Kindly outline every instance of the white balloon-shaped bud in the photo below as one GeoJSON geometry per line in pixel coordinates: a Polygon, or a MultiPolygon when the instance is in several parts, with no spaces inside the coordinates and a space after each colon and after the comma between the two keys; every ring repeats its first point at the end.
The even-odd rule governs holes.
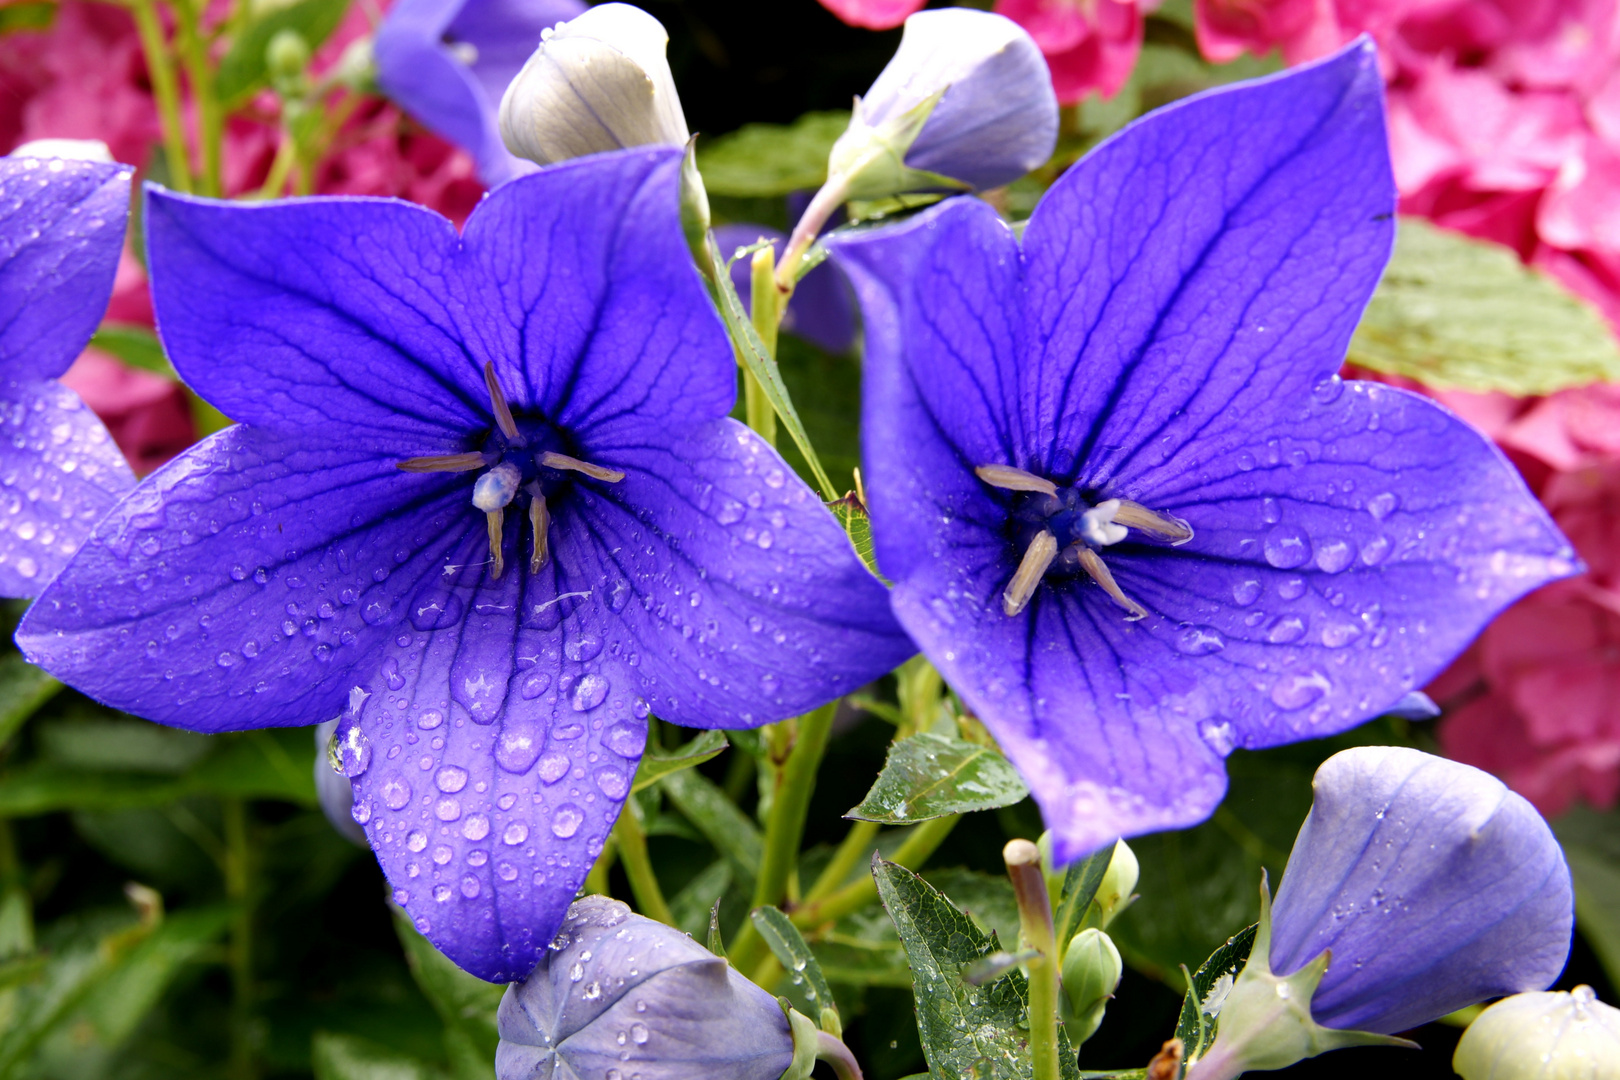
{"type": "Polygon", "coordinates": [[[1529,992],[1507,997],[1483,1011],[1462,1036],[1453,1057],[1453,1069],[1466,1080],[1620,1080],[1620,1010],[1599,1001],[1590,986],[1579,986],[1570,992],[1529,992]]]}

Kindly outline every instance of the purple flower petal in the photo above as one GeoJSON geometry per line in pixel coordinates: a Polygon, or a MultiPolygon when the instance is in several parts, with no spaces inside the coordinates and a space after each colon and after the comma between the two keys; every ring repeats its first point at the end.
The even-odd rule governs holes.
{"type": "Polygon", "coordinates": [[[506,86],[539,44],[541,31],[583,13],[585,5],[576,0],[401,0],[390,10],[373,43],[379,84],[384,93],[430,129],[472,154],[484,183],[493,186],[534,170],[533,164],[513,156],[501,141],[496,116],[506,86]],[[471,46],[475,53],[470,65],[452,51],[456,42],[471,46]]]}
{"type": "Polygon", "coordinates": [[[99,418],[68,388],[49,378],[19,382],[0,381],[0,596],[31,597],[56,575],[89,535],[96,522],[134,482],[130,468],[99,418]]]}
{"type": "Polygon", "coordinates": [[[1310,1004],[1313,1017],[1323,1026],[1388,1033],[1402,1031],[1491,997],[1544,989],[1560,974],[1568,955],[1573,927],[1573,895],[1569,871],[1551,829],[1528,802],[1482,771],[1406,748],[1366,747],[1340,752],[1321,766],[1314,781],[1315,801],[1295,843],[1273,909],[1270,962],[1279,976],[1297,970],[1329,948],[1332,961],[1310,1004]]]}
{"type": "Polygon", "coordinates": [[[134,482],[129,468],[100,420],[68,389],[55,381],[85,347],[106,309],[123,244],[128,207],[129,167],[65,159],[0,158],[0,407],[0,596],[32,597],[61,568],[115,499],[134,482]]]}
{"type": "Polygon", "coordinates": [[[30,657],[98,699],[173,725],[207,731],[337,720],[336,736],[355,809],[401,903],[435,944],[468,970],[494,981],[521,978],[537,961],[613,824],[642,751],[650,701],[672,718],[713,727],[756,724],[806,710],[881,674],[911,650],[873,580],[826,509],[770,448],[724,417],[735,395],[735,362],[684,245],[678,214],[678,149],[601,154],[506,185],[480,205],[460,242],[441,219],[386,200],[322,200],[252,208],[155,195],[148,220],[161,332],[192,384],[252,416],[180,456],[124,499],[26,617],[17,638],[30,657]],[[520,478],[498,536],[505,569],[497,578],[475,485],[503,469],[520,478]],[[403,460],[445,452],[477,453],[463,472],[404,472],[403,460]],[[536,507],[547,508],[550,557],[532,569],[536,507]],[[618,482],[547,463],[557,453],[625,474],[618,482]],[[498,423],[482,379],[490,363],[513,415],[498,423]]]}
{"type": "Polygon", "coordinates": [[[1133,125],[1069,171],[1035,211],[1022,250],[987,205],[955,199],[897,228],[841,239],[834,249],[857,287],[866,316],[865,456],[877,553],[903,624],[1023,768],[1067,859],[1128,834],[1196,823],[1225,791],[1220,759],[1237,746],[1259,747],[1337,732],[1386,709],[1442,668],[1496,612],[1530,589],[1575,570],[1574,554],[1498,451],[1432,402],[1385,387],[1341,382],[1333,375],[1389,250],[1394,204],[1373,49],[1360,44],[1317,66],[1191,99],[1133,125]],[[1119,497],[1190,522],[1195,536],[1179,546],[1138,539],[1096,548],[1125,596],[1151,613],[1136,623],[1077,567],[1058,562],[1017,617],[1002,613],[1001,596],[1046,514],[1035,496],[993,489],[972,472],[980,465],[1016,466],[1076,492],[1090,505],[1119,497]]]}

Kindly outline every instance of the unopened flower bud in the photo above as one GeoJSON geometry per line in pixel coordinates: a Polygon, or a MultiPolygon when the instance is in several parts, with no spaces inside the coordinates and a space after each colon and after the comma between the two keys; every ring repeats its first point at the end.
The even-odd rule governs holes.
{"type": "Polygon", "coordinates": [[[862,99],[858,99],[850,127],[834,146],[829,163],[829,175],[845,177],[846,197],[877,198],[911,190],[950,188],[983,189],[1007,184],[1047,161],[1056,143],[1058,110],[1049,72],[1038,46],[1020,26],[1005,17],[965,7],[924,11],[908,17],[899,50],[862,99]]]}
{"type": "Polygon", "coordinates": [[[630,912],[624,904],[603,896],[588,896],[572,904],[558,934],[528,979],[507,988],[498,1012],[499,1043],[494,1067],[498,1080],[536,1080],[558,1076],[639,1076],[644,1080],[677,1080],[696,1076],[743,1080],[778,1080],[794,1058],[794,1038],[779,1002],[680,931],[630,912]]]}
{"type": "Polygon", "coordinates": [[[545,165],[595,153],[643,145],[683,146],[690,137],[666,56],[668,35],[657,19],[627,4],[611,3],[594,7],[578,17],[545,32],[541,44],[508,87],[501,102],[499,118],[501,136],[513,154],[545,165]]]}
{"type": "Polygon", "coordinates": [[[1107,1002],[1112,997],[1122,978],[1123,964],[1117,949],[1107,934],[1097,928],[1088,928],[1073,936],[1064,955],[1061,970],[1064,1022],[1071,1044],[1078,1046],[1093,1035],[1102,1022],[1107,1002]]]}
{"type": "Polygon", "coordinates": [[[302,35],[290,28],[284,28],[273,36],[266,47],[265,57],[267,70],[272,84],[279,89],[290,87],[299,82],[309,64],[311,57],[309,45],[302,35]]]}
{"type": "Polygon", "coordinates": [[[1465,1080],[1617,1080],[1620,1076],[1620,1010],[1599,1001],[1591,987],[1582,985],[1569,992],[1529,992],[1508,997],[1483,1011],[1462,1035],[1453,1057],[1453,1069],[1465,1080]]]}
{"type": "Polygon", "coordinates": [[[1139,879],[1139,863],[1131,848],[1121,839],[1116,843],[1112,858],[1084,919],[1084,925],[1104,929],[1132,902],[1134,891],[1139,879]]]}

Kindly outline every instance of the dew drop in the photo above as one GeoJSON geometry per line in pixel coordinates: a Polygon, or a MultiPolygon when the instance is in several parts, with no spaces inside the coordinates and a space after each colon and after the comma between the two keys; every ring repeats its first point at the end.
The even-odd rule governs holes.
{"type": "Polygon", "coordinates": [[[553,835],[561,839],[567,839],[576,834],[584,819],[584,815],[578,807],[570,803],[564,803],[553,814],[551,825],[551,831],[553,835]]]}
{"type": "Polygon", "coordinates": [[[497,765],[505,771],[519,775],[525,774],[533,765],[541,750],[541,741],[537,734],[523,728],[507,728],[501,732],[496,741],[495,758],[497,765]]]}
{"type": "Polygon", "coordinates": [[[435,590],[418,597],[412,604],[409,618],[414,628],[420,631],[429,631],[457,625],[462,619],[464,607],[460,597],[435,590]]]}
{"type": "Polygon", "coordinates": [[[485,838],[490,830],[490,822],[487,815],[476,813],[468,816],[463,823],[461,831],[464,838],[476,842],[485,838]]]}
{"type": "Polygon", "coordinates": [[[644,1045],[648,1042],[650,1035],[648,1027],[643,1023],[637,1021],[632,1024],[630,1030],[630,1034],[632,1041],[639,1045],[644,1045]]]}
{"type": "Polygon", "coordinates": [[[529,835],[529,829],[526,823],[519,821],[514,821],[508,824],[502,835],[502,841],[509,846],[517,846],[526,841],[529,835]]]}
{"type": "Polygon", "coordinates": [[[606,697],[610,688],[609,680],[601,674],[591,673],[582,677],[574,687],[571,700],[575,711],[588,711],[600,705],[606,697]]]}
{"type": "Polygon", "coordinates": [[[1346,568],[1352,561],[1354,556],[1350,544],[1341,540],[1331,540],[1319,545],[1316,550],[1316,564],[1323,571],[1332,574],[1338,573],[1346,568]]]}
{"type": "Polygon", "coordinates": [[[541,670],[534,670],[526,677],[520,687],[520,694],[526,700],[533,700],[541,696],[550,687],[552,679],[549,672],[541,670]]]}
{"type": "Polygon", "coordinates": [[[644,749],[646,737],[646,725],[627,722],[622,722],[608,729],[603,738],[604,745],[615,754],[627,758],[634,758],[640,755],[644,749]]]}
{"type": "Polygon", "coordinates": [[[372,755],[369,741],[357,720],[350,714],[345,714],[334,731],[328,746],[328,758],[334,769],[351,779],[364,773],[369,766],[372,755]]]}
{"type": "Polygon", "coordinates": [[[1303,565],[1310,559],[1312,551],[1309,539],[1303,530],[1292,524],[1277,524],[1267,531],[1263,541],[1264,556],[1270,565],[1280,569],[1292,569],[1303,565]]]}
{"type": "Polygon", "coordinates": [[[1306,590],[1306,581],[1300,577],[1288,577],[1279,582],[1277,587],[1279,595],[1285,600],[1293,600],[1303,596],[1306,590]]]}
{"type": "Polygon", "coordinates": [[[431,856],[435,864],[442,866],[447,864],[453,857],[453,851],[447,846],[442,845],[435,848],[431,856]]]}
{"type": "Polygon", "coordinates": [[[1261,582],[1249,579],[1235,583],[1232,589],[1234,600],[1239,606],[1248,606],[1253,604],[1258,598],[1262,590],[1261,582]]]}
{"type": "Polygon", "coordinates": [[[1327,647],[1336,649],[1346,647],[1360,637],[1362,629],[1359,625],[1353,622],[1346,621],[1330,623],[1322,629],[1320,634],[1322,642],[1327,647]]]}
{"type": "Polygon", "coordinates": [[[420,830],[412,830],[407,837],[406,845],[409,851],[414,852],[420,852],[425,849],[428,839],[425,833],[420,830]]]}
{"type": "Polygon", "coordinates": [[[1308,673],[1297,673],[1283,676],[1274,684],[1270,692],[1271,701],[1280,708],[1289,711],[1301,709],[1321,699],[1332,687],[1331,682],[1320,672],[1313,671],[1308,673]]]}
{"type": "Polygon", "coordinates": [[[551,753],[540,759],[538,773],[542,781],[547,784],[554,784],[560,780],[567,774],[570,762],[567,755],[560,753],[551,753]]]}
{"type": "Polygon", "coordinates": [[[1289,644],[1299,640],[1306,633],[1306,627],[1303,619],[1295,615],[1288,615],[1280,618],[1268,629],[1266,636],[1268,641],[1273,644],[1289,644]]]}
{"type": "Polygon", "coordinates": [[[438,709],[429,709],[422,712],[418,717],[416,723],[417,727],[424,730],[431,730],[440,726],[444,721],[444,714],[438,709]]]}
{"type": "Polygon", "coordinates": [[[1178,634],[1175,643],[1177,650],[1183,654],[1195,656],[1206,655],[1219,651],[1225,647],[1225,642],[1222,636],[1214,627],[1196,625],[1184,627],[1178,634]]]}
{"type": "Polygon", "coordinates": [[[623,771],[612,767],[607,767],[597,771],[594,778],[597,787],[610,799],[621,800],[629,793],[629,780],[623,771]]]}
{"type": "Polygon", "coordinates": [[[1385,492],[1374,496],[1368,500],[1366,509],[1377,520],[1383,521],[1397,508],[1398,502],[1397,496],[1392,493],[1385,492]]]}
{"type": "Polygon", "coordinates": [[[449,822],[457,820],[461,815],[461,807],[459,801],[454,798],[447,797],[439,800],[435,806],[435,814],[440,821],[449,822]]]}
{"type": "Polygon", "coordinates": [[[1391,541],[1386,537],[1381,535],[1374,538],[1364,545],[1359,556],[1363,563],[1369,566],[1377,566],[1387,558],[1391,549],[1391,541]]]}
{"type": "Polygon", "coordinates": [[[463,897],[469,899],[477,898],[481,890],[480,883],[477,878],[471,875],[467,875],[462,878],[460,884],[460,891],[463,897]]]}
{"type": "Polygon", "coordinates": [[[435,783],[439,790],[447,794],[453,794],[459,792],[465,787],[469,777],[468,771],[458,766],[446,765],[438,771],[435,777],[435,783]]]}
{"type": "Polygon", "coordinates": [[[575,662],[587,662],[601,653],[602,643],[600,636],[590,632],[584,632],[568,640],[564,646],[564,652],[568,659],[575,662]]]}
{"type": "Polygon", "coordinates": [[[392,778],[385,782],[382,788],[382,798],[385,806],[394,811],[402,809],[409,803],[412,793],[409,783],[401,779],[392,778]]]}

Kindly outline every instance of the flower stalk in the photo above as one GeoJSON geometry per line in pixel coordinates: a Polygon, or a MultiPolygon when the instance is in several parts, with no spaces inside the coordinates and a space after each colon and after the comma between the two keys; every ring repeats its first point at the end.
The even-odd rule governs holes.
{"type": "Polygon", "coordinates": [[[189,156],[181,114],[178,83],[169,48],[157,12],[154,0],[132,0],[130,7],[142,45],[160,121],[169,181],[176,190],[187,192],[194,190],[189,156]]]}
{"type": "MultiPolygon", "coordinates": [[[[751,264],[751,320],[758,333],[767,355],[774,359],[776,355],[779,323],[786,308],[785,297],[779,297],[774,278],[774,248],[765,245],[753,254],[751,264]]],[[[745,367],[746,422],[769,443],[776,445],[776,414],[759,381],[745,367]]]]}
{"type": "Polygon", "coordinates": [[[1035,950],[1039,954],[1024,964],[1028,980],[1028,1021],[1034,1080],[1056,1080],[1059,1075],[1058,1040],[1059,978],[1057,949],[1050,901],[1041,867],[1041,857],[1038,847],[1028,840],[1016,839],[1004,846],[1003,855],[1014,890],[1020,917],[1021,947],[1035,950]]]}
{"type": "Polygon", "coordinates": [[[663,895],[655,872],[648,855],[645,832],[638,818],[633,801],[627,801],[614,827],[613,836],[640,913],[667,925],[675,926],[675,919],[663,895]]]}

